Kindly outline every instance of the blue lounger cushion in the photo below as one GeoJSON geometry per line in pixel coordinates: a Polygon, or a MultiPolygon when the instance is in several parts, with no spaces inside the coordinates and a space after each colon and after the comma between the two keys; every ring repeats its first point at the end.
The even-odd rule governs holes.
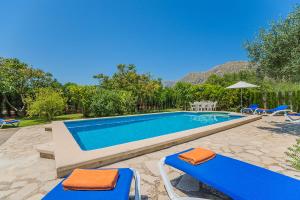
{"type": "Polygon", "coordinates": [[[133,176],[133,171],[130,169],[126,168],[123,168],[119,169],[119,177],[116,186],[113,190],[97,191],[82,191],[64,190],[61,182],[46,195],[43,199],[44,200],[65,200],[69,199],[76,200],[128,200],[129,196],[130,188],[133,176]]]}
{"type": "Polygon", "coordinates": [[[12,120],[4,122],[7,124],[11,124],[21,122],[18,120],[12,120]]]}
{"type": "MultiPolygon", "coordinates": [[[[217,190],[222,192],[232,198],[238,200],[300,200],[300,181],[296,179],[277,173],[271,171],[248,163],[217,154],[215,158],[198,165],[192,165],[178,158],[178,157],[178,156],[182,152],[166,157],[165,164],[169,165],[190,175],[199,181],[208,185],[217,190]]],[[[191,149],[184,151],[185,152],[191,150],[191,149]]]]}
{"type": "Polygon", "coordinates": [[[280,105],[276,107],[276,108],[264,110],[262,109],[257,109],[257,112],[260,113],[264,112],[269,113],[273,113],[274,112],[288,109],[288,105],[280,105]]]}
{"type": "Polygon", "coordinates": [[[13,120],[5,121],[4,119],[0,118],[0,123],[4,123],[3,122],[6,124],[11,124],[20,122],[20,120],[13,120]]]}
{"type": "Polygon", "coordinates": [[[250,109],[254,111],[255,109],[259,108],[258,104],[252,104],[247,108],[245,109],[250,109]]]}

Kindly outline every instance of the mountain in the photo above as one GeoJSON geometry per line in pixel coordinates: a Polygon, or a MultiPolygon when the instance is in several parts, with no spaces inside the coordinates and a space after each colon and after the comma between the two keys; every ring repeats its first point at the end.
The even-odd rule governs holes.
{"type": "Polygon", "coordinates": [[[210,75],[215,74],[222,76],[226,73],[233,73],[238,72],[244,70],[250,69],[249,62],[243,61],[231,61],[233,62],[228,62],[214,67],[210,70],[205,72],[195,72],[187,74],[187,75],[180,80],[179,81],[185,82],[189,82],[195,84],[204,83],[210,75]]]}
{"type": "Polygon", "coordinates": [[[171,87],[176,84],[177,81],[171,81],[165,80],[167,81],[162,81],[163,86],[167,87],[171,87]]]}

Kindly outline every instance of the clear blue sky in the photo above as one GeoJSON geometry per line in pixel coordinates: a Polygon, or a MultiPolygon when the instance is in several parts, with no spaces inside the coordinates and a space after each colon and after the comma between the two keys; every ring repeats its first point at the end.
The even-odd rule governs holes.
{"type": "Polygon", "coordinates": [[[272,21],[286,16],[299,1],[291,0],[165,0],[77,0],[2,0],[0,4],[1,9],[0,14],[1,23],[0,28],[0,57],[16,57],[27,63],[51,73],[60,81],[64,83],[69,81],[84,84],[94,83],[92,76],[98,73],[112,74],[119,63],[136,64],[139,72],[149,72],[156,77],[160,77],[166,80],[177,80],[189,72],[205,71],[215,65],[234,60],[247,60],[247,54],[243,47],[244,41],[252,39],[261,27],[266,27],[272,21]]]}

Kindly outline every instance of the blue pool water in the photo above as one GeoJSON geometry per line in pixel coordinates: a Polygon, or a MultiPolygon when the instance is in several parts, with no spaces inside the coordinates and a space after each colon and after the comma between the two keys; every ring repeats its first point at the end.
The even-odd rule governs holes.
{"type": "Polygon", "coordinates": [[[181,112],[177,112],[175,113],[168,113],[156,114],[133,116],[110,118],[87,120],[65,122],[66,126],[77,142],[82,150],[92,150],[139,140],[155,137],[172,133],[205,126],[239,118],[242,116],[231,116],[225,113],[203,113],[181,112]]]}

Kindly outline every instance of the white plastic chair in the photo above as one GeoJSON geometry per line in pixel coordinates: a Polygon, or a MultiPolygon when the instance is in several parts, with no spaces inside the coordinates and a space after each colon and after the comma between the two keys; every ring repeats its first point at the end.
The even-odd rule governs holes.
{"type": "Polygon", "coordinates": [[[213,103],[213,111],[216,111],[217,105],[218,102],[216,101],[214,102],[213,103]]]}
{"type": "Polygon", "coordinates": [[[196,111],[195,101],[194,103],[190,103],[191,109],[191,111],[196,111]]]}

